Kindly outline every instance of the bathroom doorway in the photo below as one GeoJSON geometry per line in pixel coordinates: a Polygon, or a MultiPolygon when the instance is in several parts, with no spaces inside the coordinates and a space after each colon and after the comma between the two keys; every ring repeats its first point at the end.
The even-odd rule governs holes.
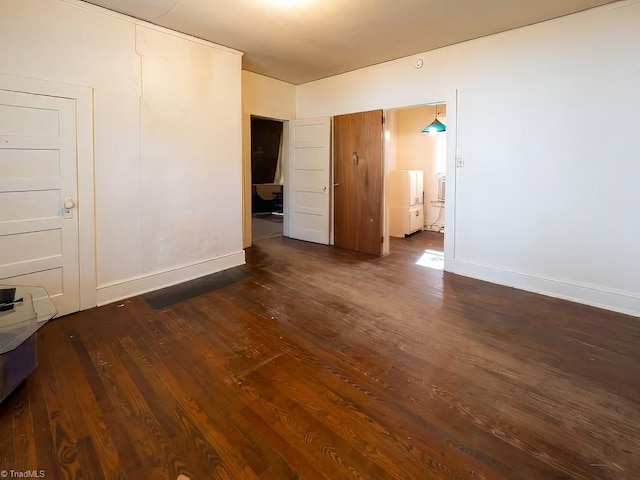
{"type": "Polygon", "coordinates": [[[284,182],[283,167],[283,121],[251,116],[251,189],[252,243],[269,238],[282,236],[283,232],[284,206],[283,197],[284,182]]]}
{"type": "Polygon", "coordinates": [[[445,103],[440,103],[386,110],[385,118],[386,206],[390,239],[389,252],[401,246],[403,241],[424,244],[424,256],[415,262],[423,266],[441,270],[444,266],[445,206],[447,151],[446,119],[447,107],[445,103]],[[425,128],[437,119],[444,127],[425,132],[425,128]]]}

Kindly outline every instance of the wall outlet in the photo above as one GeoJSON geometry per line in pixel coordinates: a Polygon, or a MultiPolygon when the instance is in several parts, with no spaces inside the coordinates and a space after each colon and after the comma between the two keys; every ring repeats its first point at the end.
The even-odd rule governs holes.
{"type": "Polygon", "coordinates": [[[460,157],[457,157],[456,160],[456,166],[457,168],[461,168],[464,167],[464,158],[460,157]]]}

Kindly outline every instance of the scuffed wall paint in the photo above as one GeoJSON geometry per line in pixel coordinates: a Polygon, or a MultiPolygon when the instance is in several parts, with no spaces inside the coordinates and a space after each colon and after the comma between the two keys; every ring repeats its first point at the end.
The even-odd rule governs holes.
{"type": "Polygon", "coordinates": [[[146,24],[81,2],[56,0],[4,0],[0,6],[0,73],[93,88],[94,94],[94,128],[96,268],[100,303],[211,272],[243,261],[241,207],[242,176],[241,87],[241,53],[146,24]]]}

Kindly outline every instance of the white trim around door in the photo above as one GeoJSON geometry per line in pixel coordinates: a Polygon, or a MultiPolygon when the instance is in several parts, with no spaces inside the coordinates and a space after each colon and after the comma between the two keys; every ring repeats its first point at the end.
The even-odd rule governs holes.
{"type": "Polygon", "coordinates": [[[96,279],[95,224],[94,180],[93,110],[93,92],[92,88],[4,74],[0,74],[0,89],[18,92],[70,99],[75,100],[77,129],[76,134],[78,191],[77,211],[79,223],[78,235],[79,239],[80,310],[88,309],[97,305],[96,279]]]}

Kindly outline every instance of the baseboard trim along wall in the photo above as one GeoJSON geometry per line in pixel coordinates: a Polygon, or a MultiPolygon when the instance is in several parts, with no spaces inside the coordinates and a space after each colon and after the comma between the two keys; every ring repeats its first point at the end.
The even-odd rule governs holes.
{"type": "Polygon", "coordinates": [[[97,287],[97,305],[101,306],[131,297],[174,285],[244,264],[245,260],[245,254],[244,250],[206,261],[161,272],[157,272],[123,281],[97,287]]]}
{"type": "Polygon", "coordinates": [[[610,290],[590,285],[579,284],[536,276],[453,259],[445,261],[445,270],[449,272],[527,291],[584,304],[638,317],[640,317],[640,295],[629,292],[610,290]]]}

